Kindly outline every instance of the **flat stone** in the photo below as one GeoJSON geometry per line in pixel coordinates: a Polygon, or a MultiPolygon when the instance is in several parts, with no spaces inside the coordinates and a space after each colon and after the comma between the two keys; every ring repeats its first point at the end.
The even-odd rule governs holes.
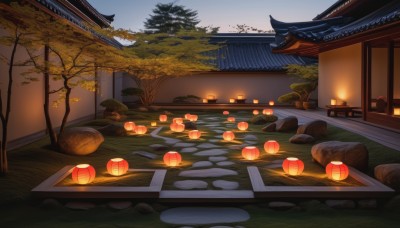
{"type": "Polygon", "coordinates": [[[209,161],[199,161],[194,163],[193,162],[192,167],[196,168],[203,167],[208,167],[213,165],[213,163],[209,161]]]}
{"type": "Polygon", "coordinates": [[[236,125],[234,124],[226,124],[225,126],[229,128],[236,128],[236,125]]]}
{"type": "Polygon", "coordinates": [[[272,169],[281,168],[282,166],[282,164],[270,163],[272,164],[265,165],[264,168],[272,169]]]}
{"type": "Polygon", "coordinates": [[[203,143],[199,145],[198,144],[197,148],[205,148],[203,149],[217,148],[221,147],[221,146],[210,143],[203,143]]]}
{"type": "Polygon", "coordinates": [[[236,164],[234,162],[230,161],[220,161],[222,162],[218,162],[217,165],[220,166],[230,166],[236,164]]]}
{"type": "Polygon", "coordinates": [[[221,139],[224,137],[221,135],[217,135],[215,136],[214,137],[214,138],[221,139]]]}
{"type": "Polygon", "coordinates": [[[174,144],[174,147],[192,147],[196,145],[195,143],[183,143],[182,142],[174,144]]]}
{"type": "Polygon", "coordinates": [[[198,180],[185,180],[181,181],[175,181],[173,186],[179,189],[187,190],[196,189],[206,189],[208,185],[208,183],[204,181],[198,180]]]}
{"type": "Polygon", "coordinates": [[[227,169],[219,168],[208,168],[210,169],[193,170],[189,170],[183,171],[179,173],[179,176],[184,177],[205,177],[203,178],[212,177],[219,177],[226,176],[237,175],[239,174],[235,171],[227,169]]]}
{"type": "Polygon", "coordinates": [[[181,141],[181,140],[174,139],[170,138],[165,138],[164,136],[165,143],[169,145],[173,145],[181,141]]]}
{"type": "Polygon", "coordinates": [[[223,207],[182,207],[178,208],[174,208],[163,211],[160,216],[160,220],[165,223],[169,224],[182,225],[201,225],[214,224],[223,223],[221,224],[230,223],[237,223],[246,221],[250,219],[249,213],[244,210],[239,208],[223,207]]]}
{"type": "Polygon", "coordinates": [[[237,189],[239,187],[239,183],[235,181],[218,180],[214,181],[212,183],[214,187],[219,188],[226,190],[230,190],[237,189]]]}
{"type": "Polygon", "coordinates": [[[180,150],[180,152],[185,153],[192,153],[198,150],[197,148],[193,147],[186,147],[188,148],[184,148],[180,150]]]}
{"type": "Polygon", "coordinates": [[[247,144],[242,144],[240,145],[232,145],[228,146],[229,149],[236,150],[240,150],[249,145],[247,144]]]}
{"type": "Polygon", "coordinates": [[[169,148],[168,146],[160,144],[153,144],[148,146],[150,147],[157,151],[162,150],[168,150],[169,148]]]}
{"type": "Polygon", "coordinates": [[[268,205],[269,208],[277,210],[286,210],[296,207],[296,204],[288,202],[274,201],[275,202],[270,202],[268,205]]]}
{"type": "Polygon", "coordinates": [[[141,202],[143,203],[139,203],[134,206],[135,210],[142,214],[151,214],[156,212],[151,205],[141,202]]]}
{"type": "Polygon", "coordinates": [[[209,157],[209,160],[212,162],[218,162],[227,160],[228,158],[224,156],[213,156],[209,157]]]}
{"type": "Polygon", "coordinates": [[[158,155],[145,151],[135,151],[131,153],[135,155],[136,155],[150,159],[154,159],[158,157],[158,155]]]}
{"type": "Polygon", "coordinates": [[[254,135],[248,134],[244,136],[244,140],[254,141],[258,141],[258,138],[254,135]]]}
{"type": "Polygon", "coordinates": [[[326,200],[325,203],[328,206],[332,208],[339,209],[354,209],[356,206],[354,201],[352,200],[326,200]]]}
{"type": "Polygon", "coordinates": [[[207,141],[211,142],[209,143],[214,143],[222,141],[219,139],[211,139],[207,141]]]}
{"type": "Polygon", "coordinates": [[[246,139],[245,143],[250,145],[254,145],[258,143],[257,141],[247,141],[246,139]]]}
{"type": "Polygon", "coordinates": [[[215,156],[222,155],[228,153],[227,150],[228,149],[208,149],[210,150],[199,151],[201,152],[197,152],[193,155],[200,156],[215,156]]]}
{"type": "Polygon", "coordinates": [[[130,201],[112,201],[107,204],[108,207],[114,210],[123,210],[131,207],[132,206],[132,202],[130,201]]]}
{"type": "Polygon", "coordinates": [[[222,130],[216,129],[217,130],[212,130],[215,132],[219,134],[221,134],[225,132],[226,131],[222,130]]]}
{"type": "Polygon", "coordinates": [[[66,208],[74,210],[87,210],[95,208],[97,206],[94,203],[88,202],[74,201],[72,201],[65,204],[65,206],[66,208]]]}

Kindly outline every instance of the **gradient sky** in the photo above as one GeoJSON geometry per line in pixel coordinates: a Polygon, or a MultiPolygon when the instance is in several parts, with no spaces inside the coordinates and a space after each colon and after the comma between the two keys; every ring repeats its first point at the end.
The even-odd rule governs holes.
{"type": "MultiPolygon", "coordinates": [[[[176,4],[186,6],[184,7],[198,11],[198,17],[201,21],[199,26],[208,26],[221,27],[219,32],[235,32],[233,27],[238,24],[244,24],[264,30],[270,30],[269,15],[272,15],[275,19],[286,22],[305,21],[310,20],[333,4],[336,0],[176,0],[176,4]]],[[[114,22],[111,24],[116,28],[130,29],[134,31],[144,30],[143,23],[149,16],[157,3],[166,3],[173,2],[173,0],[87,0],[100,12],[107,15],[116,14],[114,22]]]]}

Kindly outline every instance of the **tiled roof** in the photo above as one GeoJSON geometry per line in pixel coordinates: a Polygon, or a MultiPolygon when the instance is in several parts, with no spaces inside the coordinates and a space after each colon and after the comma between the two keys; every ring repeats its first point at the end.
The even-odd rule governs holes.
{"type": "Polygon", "coordinates": [[[285,66],[289,64],[302,64],[300,65],[315,63],[315,59],[301,57],[293,55],[277,54],[272,53],[272,49],[270,44],[274,42],[275,38],[274,34],[217,34],[211,38],[211,43],[224,42],[218,52],[215,64],[220,71],[250,71],[254,72],[261,71],[283,71],[285,66]]]}

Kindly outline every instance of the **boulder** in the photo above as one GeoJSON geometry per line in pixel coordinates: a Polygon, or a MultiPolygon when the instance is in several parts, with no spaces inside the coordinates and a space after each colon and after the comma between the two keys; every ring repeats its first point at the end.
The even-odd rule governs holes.
{"type": "Polygon", "coordinates": [[[366,171],[368,167],[368,159],[369,157],[367,149],[364,145],[358,142],[350,142],[330,141],[320,143],[313,146],[311,150],[311,154],[314,161],[318,162],[320,164],[324,167],[332,161],[341,161],[347,165],[355,168],[362,171],[366,171]]]}
{"type": "Polygon", "coordinates": [[[184,122],[185,128],[185,130],[197,130],[197,126],[195,122],[184,122]]]}
{"type": "Polygon", "coordinates": [[[293,116],[289,116],[287,117],[279,120],[275,122],[276,124],[276,131],[281,132],[285,132],[293,130],[296,130],[298,127],[298,121],[297,117],[293,116]]]}
{"type": "Polygon", "coordinates": [[[276,123],[273,123],[269,124],[263,127],[262,130],[264,132],[275,132],[276,130],[276,123]]]}
{"type": "Polygon", "coordinates": [[[290,144],[291,143],[298,144],[306,144],[311,143],[315,141],[315,138],[313,136],[306,134],[297,134],[293,136],[289,139],[290,144]]]}
{"type": "Polygon", "coordinates": [[[126,135],[126,132],[123,126],[111,124],[108,125],[103,127],[98,129],[98,130],[102,135],[111,136],[122,136],[126,135]]]}
{"type": "Polygon", "coordinates": [[[385,164],[379,165],[375,167],[374,172],[375,178],[381,182],[382,183],[398,191],[400,190],[400,165],[399,163],[396,163],[392,164],[385,164]]]}
{"type": "Polygon", "coordinates": [[[327,124],[325,121],[319,120],[314,120],[316,121],[312,121],[298,127],[297,132],[297,134],[305,134],[310,135],[317,139],[320,138],[321,138],[327,135],[327,124]]]}
{"type": "Polygon", "coordinates": [[[156,212],[151,205],[141,202],[143,203],[139,203],[133,208],[137,211],[142,214],[151,214],[156,212]]]}
{"type": "Polygon", "coordinates": [[[74,127],[70,128],[64,130],[59,139],[59,145],[61,150],[65,153],[75,155],[87,155],[95,152],[105,139],[100,132],[92,128],[88,127],[74,127]]]}

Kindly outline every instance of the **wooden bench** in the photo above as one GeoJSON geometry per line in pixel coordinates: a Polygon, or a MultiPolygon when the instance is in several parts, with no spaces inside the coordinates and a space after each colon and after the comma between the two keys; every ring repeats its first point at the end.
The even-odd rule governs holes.
{"type": "Polygon", "coordinates": [[[352,116],[350,117],[354,117],[354,114],[359,112],[360,108],[358,107],[353,107],[345,105],[328,105],[326,106],[327,112],[327,116],[331,116],[332,111],[335,118],[336,116],[337,118],[338,113],[345,113],[343,114],[347,117],[352,116]]]}

